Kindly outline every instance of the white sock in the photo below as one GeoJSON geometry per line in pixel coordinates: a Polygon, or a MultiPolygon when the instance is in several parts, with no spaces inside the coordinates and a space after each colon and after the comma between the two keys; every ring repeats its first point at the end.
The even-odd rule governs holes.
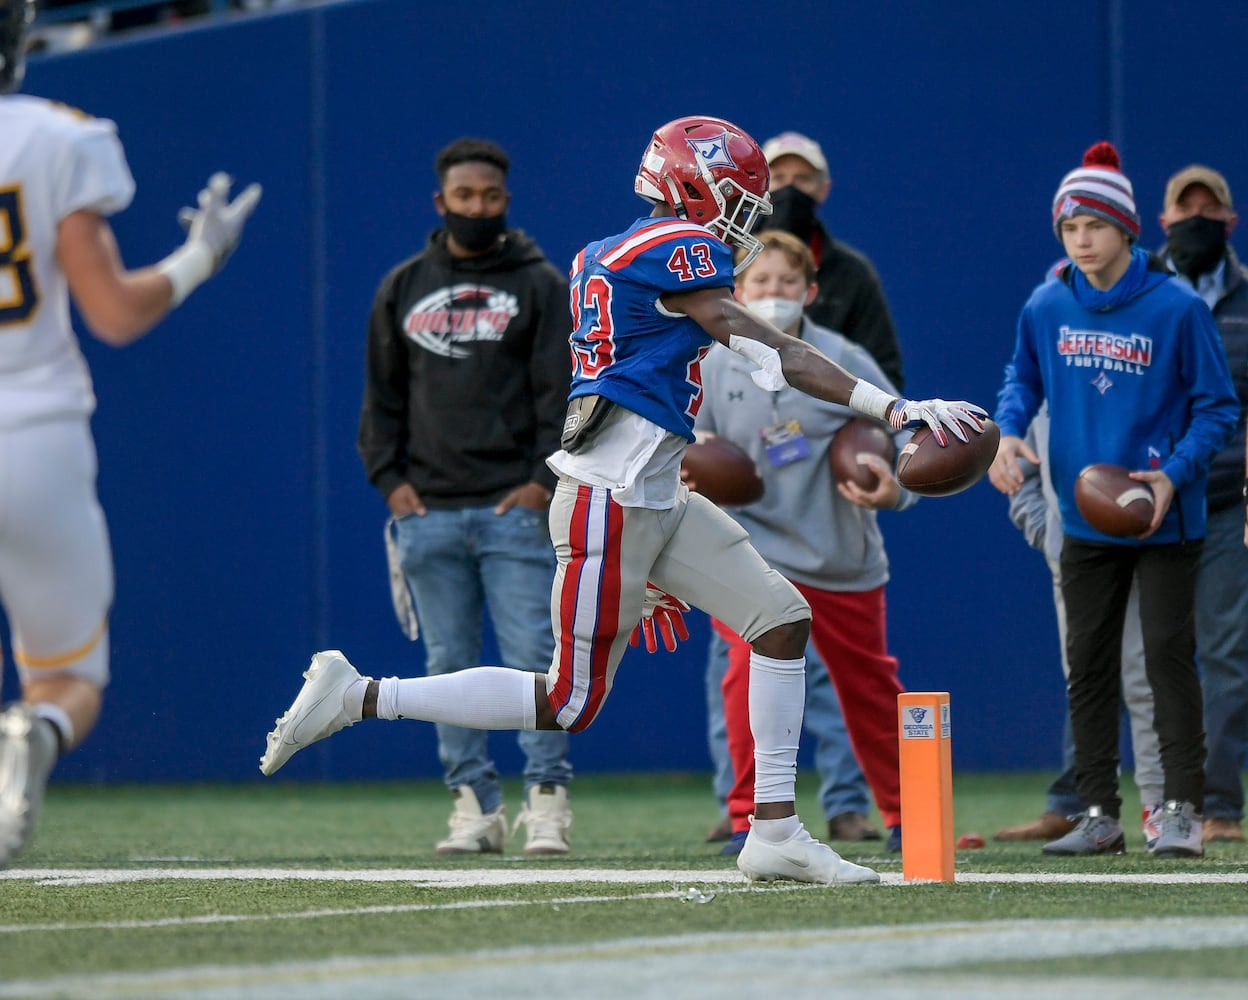
{"type": "Polygon", "coordinates": [[[796,761],[804,707],[805,681],[805,657],[792,660],[772,659],[751,650],[748,700],[751,729],[755,745],[755,803],[787,802],[795,800],[796,761]]]}
{"type": "Polygon", "coordinates": [[[762,820],[756,818],[752,819],[751,829],[761,840],[771,843],[782,843],[796,834],[801,828],[801,824],[796,814],[782,819],[762,820]]]}
{"type": "Polygon", "coordinates": [[[58,752],[63,753],[69,748],[74,746],[74,740],[75,736],[73,723],[68,714],[61,706],[50,702],[39,702],[31,705],[31,712],[35,717],[48,722],[56,732],[59,740],[58,752]]]}
{"type": "Polygon", "coordinates": [[[382,678],[379,686],[377,714],[380,719],[415,719],[483,730],[536,730],[536,707],[534,691],[535,673],[503,667],[476,667],[448,674],[419,678],[382,678]]]}

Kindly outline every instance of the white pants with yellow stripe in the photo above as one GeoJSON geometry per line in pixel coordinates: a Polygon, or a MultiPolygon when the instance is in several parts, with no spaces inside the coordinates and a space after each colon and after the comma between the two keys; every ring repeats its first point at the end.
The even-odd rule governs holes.
{"type": "Polygon", "coordinates": [[[9,622],[15,664],[22,683],[59,674],[73,675],[105,687],[109,676],[107,623],[115,586],[107,525],[96,494],[97,456],[87,420],[79,418],[44,421],[0,432],[0,600],[9,622]]]}

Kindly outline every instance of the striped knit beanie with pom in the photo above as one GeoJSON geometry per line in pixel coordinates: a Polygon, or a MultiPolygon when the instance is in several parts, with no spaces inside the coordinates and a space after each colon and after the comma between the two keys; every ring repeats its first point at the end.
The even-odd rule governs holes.
{"type": "Polygon", "coordinates": [[[1122,172],[1117,151],[1111,143],[1102,141],[1095,144],[1084,154],[1082,166],[1068,173],[1063,179],[1054,198],[1052,208],[1054,230],[1060,243],[1061,239],[1060,223],[1078,214],[1096,216],[1122,229],[1132,244],[1140,236],[1140,221],[1136,209],[1131,183],[1122,172]]]}

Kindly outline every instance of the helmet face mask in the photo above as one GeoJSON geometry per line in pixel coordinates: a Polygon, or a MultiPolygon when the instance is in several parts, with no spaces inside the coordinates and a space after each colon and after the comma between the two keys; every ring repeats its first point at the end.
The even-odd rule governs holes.
{"type": "Polygon", "coordinates": [[[34,18],[35,10],[34,0],[0,0],[0,94],[17,90],[20,86],[24,75],[24,57],[27,31],[34,18]]]}
{"type": "Polygon", "coordinates": [[[750,234],[761,218],[772,211],[768,192],[770,172],[759,146],[745,131],[723,119],[693,115],[670,122],[656,131],[643,157],[635,182],[635,191],[650,202],[667,204],[679,217],[701,225],[744,254],[733,272],[740,273],[761,250],[760,242],[750,234]]]}

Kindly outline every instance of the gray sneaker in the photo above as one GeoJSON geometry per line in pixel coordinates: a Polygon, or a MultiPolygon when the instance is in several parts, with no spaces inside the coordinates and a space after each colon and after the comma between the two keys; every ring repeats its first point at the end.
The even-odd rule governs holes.
{"type": "Polygon", "coordinates": [[[1203,818],[1195,809],[1193,803],[1175,800],[1166,801],[1159,820],[1160,835],[1149,848],[1154,857],[1164,858],[1203,857],[1202,835],[1203,831],[1203,818]]]}
{"type": "Polygon", "coordinates": [[[0,869],[8,867],[22,852],[28,844],[38,820],[48,776],[57,758],[57,740],[51,726],[35,717],[26,705],[17,702],[0,715],[0,869]]]}
{"type": "Polygon", "coordinates": [[[1042,849],[1043,854],[1061,856],[1084,856],[1104,854],[1125,855],[1125,838],[1119,819],[1104,815],[1100,806],[1090,806],[1086,812],[1080,816],[1074,829],[1059,839],[1046,843],[1042,849]]]}

